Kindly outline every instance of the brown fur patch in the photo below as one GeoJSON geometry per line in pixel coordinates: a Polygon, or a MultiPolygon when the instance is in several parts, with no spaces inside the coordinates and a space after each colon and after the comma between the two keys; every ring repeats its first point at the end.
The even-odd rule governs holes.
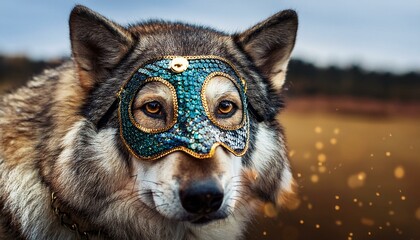
{"type": "Polygon", "coordinates": [[[193,181],[202,180],[212,178],[217,178],[218,173],[223,170],[220,169],[218,160],[216,158],[198,159],[191,156],[187,154],[180,152],[177,158],[178,165],[176,166],[178,174],[175,174],[175,177],[180,181],[181,189],[183,184],[189,184],[193,181]]]}

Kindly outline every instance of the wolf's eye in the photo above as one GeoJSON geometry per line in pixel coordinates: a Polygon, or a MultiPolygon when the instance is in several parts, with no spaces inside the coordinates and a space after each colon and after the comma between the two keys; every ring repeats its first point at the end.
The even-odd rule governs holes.
{"type": "Polygon", "coordinates": [[[224,100],[220,102],[217,107],[217,113],[218,117],[225,118],[231,117],[236,111],[237,110],[237,106],[233,102],[226,100],[224,100]]]}
{"type": "Polygon", "coordinates": [[[144,132],[151,133],[166,131],[176,123],[177,103],[175,88],[170,83],[165,80],[158,78],[150,78],[141,86],[131,104],[131,114],[130,119],[135,126],[144,132]]]}
{"type": "Polygon", "coordinates": [[[244,118],[244,113],[240,91],[237,85],[234,83],[237,81],[226,74],[220,73],[221,75],[210,76],[212,78],[207,78],[202,90],[206,96],[204,105],[206,112],[209,116],[211,121],[221,128],[230,130],[239,128],[244,118]]]}
{"type": "Polygon", "coordinates": [[[142,106],[142,109],[144,113],[151,117],[156,117],[160,118],[163,115],[162,106],[159,102],[155,101],[152,101],[147,103],[142,106]]]}

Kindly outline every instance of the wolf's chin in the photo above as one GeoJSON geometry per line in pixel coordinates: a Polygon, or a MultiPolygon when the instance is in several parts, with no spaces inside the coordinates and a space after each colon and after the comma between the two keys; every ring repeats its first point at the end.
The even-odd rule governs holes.
{"type": "Polygon", "coordinates": [[[215,212],[204,215],[198,214],[192,214],[188,213],[183,210],[177,213],[172,214],[168,214],[168,212],[162,209],[161,210],[158,204],[157,207],[154,203],[151,205],[148,204],[148,207],[153,211],[154,211],[161,216],[172,221],[188,223],[190,223],[194,225],[204,225],[220,220],[227,218],[231,213],[231,211],[228,206],[225,206],[215,212]]]}
{"type": "Polygon", "coordinates": [[[207,216],[202,216],[195,220],[189,221],[191,223],[195,225],[205,225],[215,221],[224,219],[228,217],[228,214],[223,214],[223,216],[219,216],[215,218],[214,218],[207,216]]]}
{"type": "Polygon", "coordinates": [[[209,224],[216,221],[222,220],[228,217],[229,217],[229,213],[226,211],[222,210],[218,211],[218,212],[206,215],[189,215],[182,219],[174,219],[172,220],[183,222],[187,222],[197,226],[209,224]]]}

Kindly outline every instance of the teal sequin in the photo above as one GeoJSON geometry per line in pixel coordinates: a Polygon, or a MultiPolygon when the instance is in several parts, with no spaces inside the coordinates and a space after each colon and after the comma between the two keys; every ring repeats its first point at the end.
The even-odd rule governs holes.
{"type": "Polygon", "coordinates": [[[245,89],[241,80],[233,68],[226,62],[219,59],[208,57],[210,58],[193,59],[189,59],[189,65],[187,69],[181,73],[172,72],[169,66],[172,59],[161,59],[142,65],[125,85],[119,95],[120,99],[119,109],[120,113],[121,136],[127,145],[137,157],[147,159],[161,156],[175,148],[183,147],[188,149],[199,156],[208,156],[213,145],[218,143],[222,143],[229,147],[232,152],[236,155],[242,154],[247,149],[248,134],[249,128],[245,89]],[[130,103],[135,97],[138,91],[147,79],[153,77],[160,77],[172,84],[176,92],[178,105],[178,117],[176,122],[168,131],[157,133],[148,133],[143,131],[138,128],[131,122],[129,114],[130,103]],[[242,100],[245,122],[238,130],[226,130],[219,127],[211,121],[204,108],[201,96],[202,87],[205,80],[208,76],[215,72],[221,72],[229,75],[237,82],[242,100]]]}

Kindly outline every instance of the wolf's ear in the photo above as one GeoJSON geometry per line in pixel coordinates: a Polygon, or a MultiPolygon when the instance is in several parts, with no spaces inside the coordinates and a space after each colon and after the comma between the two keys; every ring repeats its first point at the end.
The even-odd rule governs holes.
{"type": "Polygon", "coordinates": [[[106,77],[110,68],[116,65],[119,61],[129,50],[133,42],[132,35],[123,27],[113,22],[83,6],[77,5],[71,12],[69,23],[70,27],[70,35],[72,50],[72,55],[76,65],[82,87],[87,90],[91,88],[102,78],[106,77]]]}
{"type": "Polygon", "coordinates": [[[296,12],[292,10],[285,10],[274,15],[237,36],[239,43],[243,48],[251,57],[263,75],[269,79],[276,90],[280,91],[284,83],[289,59],[295,43],[298,24],[298,20],[296,12]]]}

